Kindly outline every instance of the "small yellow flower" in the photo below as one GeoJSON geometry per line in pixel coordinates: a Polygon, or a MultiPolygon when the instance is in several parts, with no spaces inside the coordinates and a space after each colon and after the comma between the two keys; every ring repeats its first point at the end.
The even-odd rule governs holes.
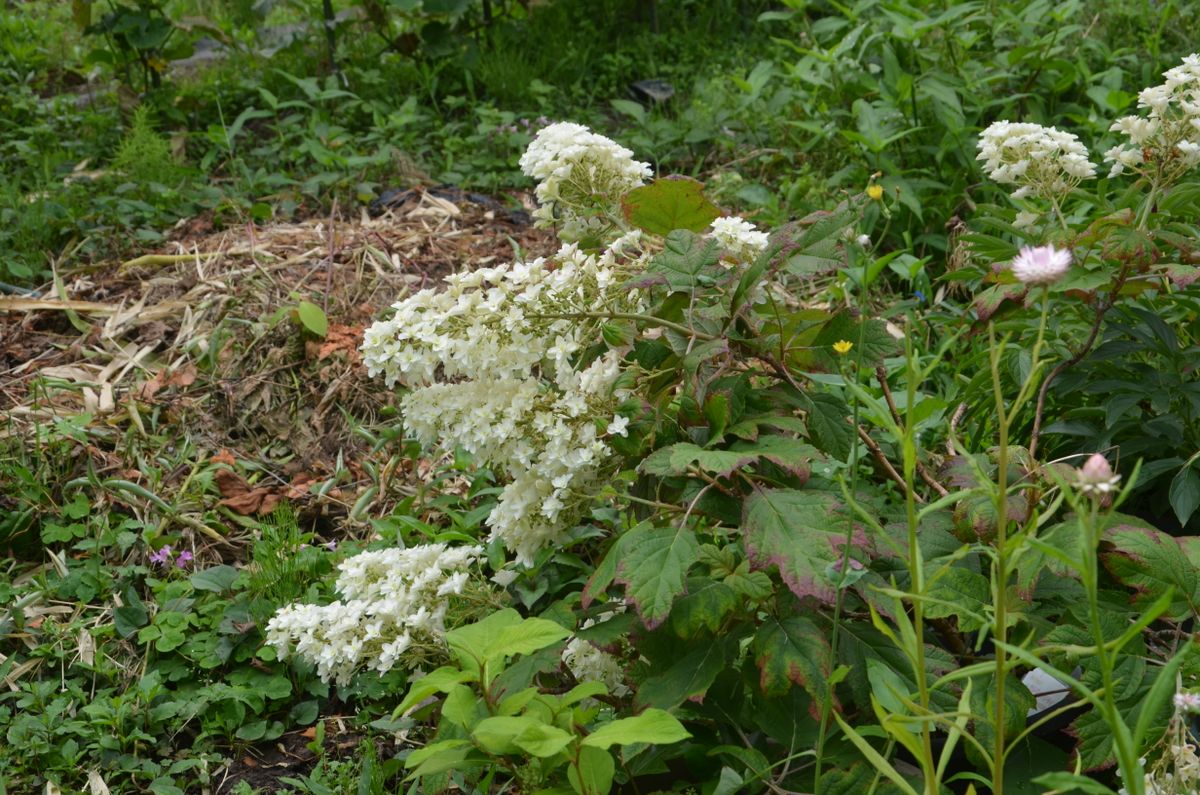
{"type": "Polygon", "coordinates": [[[833,344],[834,351],[840,355],[843,355],[849,352],[853,346],[852,342],[845,340],[841,340],[833,344]]]}
{"type": "Polygon", "coordinates": [[[867,187],[866,191],[867,195],[870,199],[878,201],[882,199],[884,192],[883,186],[876,184],[872,184],[867,187]]]}

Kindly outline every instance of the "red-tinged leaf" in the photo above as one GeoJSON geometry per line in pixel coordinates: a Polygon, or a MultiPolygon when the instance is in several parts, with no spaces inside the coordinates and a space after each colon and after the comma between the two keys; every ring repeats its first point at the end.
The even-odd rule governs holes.
{"type": "Polygon", "coordinates": [[[771,617],[757,630],[752,647],[760,673],[760,684],[766,695],[780,695],[786,693],[793,684],[803,687],[814,699],[814,707],[823,705],[828,697],[826,683],[832,672],[832,652],[824,631],[805,616],[793,615],[781,620],[771,617]]]}
{"type": "Polygon", "coordinates": [[[1100,555],[1105,567],[1117,580],[1138,591],[1138,603],[1150,603],[1161,597],[1168,588],[1174,589],[1170,615],[1181,619],[1200,613],[1200,571],[1176,538],[1149,527],[1123,523],[1108,530],[1104,540],[1111,545],[1110,550],[1100,555]]]}
{"type": "MultiPolygon", "coordinates": [[[[824,575],[829,566],[841,560],[848,532],[851,527],[849,514],[831,492],[812,490],[760,490],[748,496],[744,505],[743,523],[744,542],[750,559],[755,568],[777,567],[783,580],[798,597],[811,596],[832,604],[836,596],[835,587],[824,575]]],[[[853,546],[869,555],[872,551],[870,543],[861,527],[854,526],[851,538],[853,546]]]]}
{"type": "Polygon", "coordinates": [[[1165,270],[1166,274],[1173,284],[1180,288],[1185,288],[1197,281],[1200,277],[1200,267],[1181,264],[1170,264],[1165,266],[1165,270]]]}
{"type": "Polygon", "coordinates": [[[704,196],[702,183],[690,178],[677,176],[663,178],[629,192],[622,200],[623,213],[629,222],[645,231],[664,237],[674,230],[683,229],[698,233],[704,231],[714,220],[722,215],[721,210],[704,196]]]}
{"type": "Polygon", "coordinates": [[[1021,301],[1026,293],[1026,287],[1022,284],[1010,284],[996,284],[980,292],[973,301],[973,307],[981,321],[986,321],[992,318],[1005,301],[1021,301]]]}
{"type": "Polygon", "coordinates": [[[653,630],[666,619],[677,596],[684,593],[687,571],[699,556],[699,543],[690,527],[657,527],[643,525],[626,533],[613,548],[619,554],[615,580],[626,586],[626,599],[633,604],[644,624],[653,630]]]}

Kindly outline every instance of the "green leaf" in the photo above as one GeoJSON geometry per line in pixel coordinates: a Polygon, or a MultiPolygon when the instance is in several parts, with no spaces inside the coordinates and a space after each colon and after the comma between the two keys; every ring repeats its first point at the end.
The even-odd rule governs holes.
{"type": "Polygon", "coordinates": [[[856,220],[856,213],[844,202],[833,211],[819,211],[811,214],[781,232],[781,237],[790,238],[791,242],[784,249],[789,253],[785,265],[787,270],[796,275],[804,277],[837,270],[842,267],[844,260],[840,249],[845,231],[856,220]]]}
{"type": "Polygon", "coordinates": [[[725,583],[707,578],[689,578],[687,582],[687,593],[676,600],[670,615],[670,625],[674,633],[683,638],[695,637],[706,630],[711,634],[717,634],[725,618],[737,608],[739,601],[737,591],[725,583]]]}
{"type": "Polygon", "coordinates": [[[565,749],[573,739],[573,735],[530,716],[498,716],[486,718],[473,727],[472,735],[478,745],[491,754],[512,754],[523,751],[537,757],[549,757],[565,749]]]}
{"type": "Polygon", "coordinates": [[[807,472],[812,461],[823,458],[820,452],[813,446],[801,440],[792,437],[776,435],[761,436],[753,442],[739,442],[734,444],[732,449],[737,452],[753,453],[772,462],[778,466],[797,474],[807,472]]]}
{"type": "Polygon", "coordinates": [[[702,184],[694,179],[683,177],[666,177],[630,191],[622,200],[623,213],[629,222],[645,231],[664,237],[675,230],[687,230],[698,233],[707,229],[715,219],[721,216],[721,210],[704,196],[702,184]]]}
{"type": "Polygon", "coordinates": [[[720,475],[728,475],[734,471],[757,460],[758,456],[752,452],[737,452],[729,450],[707,450],[689,442],[682,442],[659,449],[645,458],[639,466],[640,471],[659,476],[685,475],[693,464],[702,470],[720,475]]]}
{"type": "Polygon", "coordinates": [[[1189,520],[1200,504],[1200,474],[1190,465],[1179,470],[1172,479],[1169,490],[1169,500],[1172,508],[1181,525],[1186,525],[1189,520]]]}
{"type": "Polygon", "coordinates": [[[297,318],[306,329],[318,337],[325,337],[328,330],[328,321],[323,309],[308,301],[300,301],[295,310],[297,318]]]}
{"type": "Polygon", "coordinates": [[[581,746],[607,749],[614,745],[627,745],[637,743],[642,743],[663,745],[675,743],[692,736],[675,717],[663,710],[651,708],[636,716],[616,720],[601,726],[582,740],[581,746]]]}
{"type": "Polygon", "coordinates": [[[478,746],[488,753],[499,754],[507,754],[516,753],[517,749],[514,741],[519,733],[541,722],[536,718],[524,715],[511,717],[501,716],[482,719],[470,733],[478,746]]]}
{"type": "Polygon", "coordinates": [[[237,579],[238,571],[231,566],[222,564],[196,572],[189,578],[191,585],[198,590],[214,592],[218,593],[229,589],[237,579]]]}
{"type": "Polygon", "coordinates": [[[474,677],[470,672],[464,671],[449,666],[445,666],[435,670],[411,683],[408,693],[402,701],[393,712],[393,716],[400,716],[438,692],[447,693],[456,685],[463,682],[473,681],[474,677]]]}
{"type": "Polygon", "coordinates": [[[956,617],[959,631],[971,632],[983,626],[991,601],[990,583],[986,577],[960,566],[953,566],[940,574],[936,580],[929,585],[927,595],[940,601],[940,603],[930,601],[925,603],[925,615],[930,618],[941,618],[956,617]]]}
{"type": "Polygon", "coordinates": [[[842,559],[848,531],[852,545],[869,555],[872,548],[862,528],[852,524],[848,513],[832,493],[816,490],[758,489],[745,500],[742,526],[747,554],[755,568],[777,567],[783,580],[796,595],[814,597],[832,604],[837,590],[825,577],[825,569],[842,559]]]}
{"type": "Polygon", "coordinates": [[[781,620],[774,617],[768,618],[755,634],[752,649],[760,671],[760,685],[767,695],[785,694],[793,684],[801,686],[821,705],[829,698],[826,685],[832,671],[832,651],[825,633],[812,621],[804,616],[792,615],[781,620]]]}
{"type": "Polygon", "coordinates": [[[833,717],[849,739],[877,771],[887,777],[907,795],[918,795],[912,787],[898,771],[856,731],[848,724],[837,713],[833,713],[833,717]]]}
{"type": "Polygon", "coordinates": [[[676,597],[684,592],[687,571],[698,558],[699,544],[690,526],[672,527],[656,527],[643,523],[620,538],[616,581],[626,586],[626,598],[633,603],[639,616],[648,628],[653,629],[665,620],[676,597]]]}
{"type": "Polygon", "coordinates": [[[847,460],[854,440],[854,430],[848,419],[851,412],[847,404],[840,398],[831,394],[817,392],[802,395],[801,405],[807,413],[807,428],[812,441],[818,448],[837,460],[847,460]]]}
{"type": "Polygon", "coordinates": [[[84,517],[89,513],[91,506],[86,496],[81,492],[76,494],[72,501],[64,505],[62,509],[65,516],[72,519],[80,519],[84,517]]]}
{"type": "Polygon", "coordinates": [[[515,738],[514,743],[518,748],[535,757],[544,758],[553,756],[564,750],[574,740],[574,735],[548,724],[539,722],[535,725],[523,731],[515,738]]]}
{"type": "Polygon", "coordinates": [[[883,321],[872,319],[863,320],[855,318],[849,311],[841,311],[826,322],[808,348],[791,357],[796,364],[806,369],[819,369],[836,372],[839,366],[838,357],[831,346],[842,340],[853,342],[854,346],[848,357],[872,366],[882,363],[885,358],[895,355],[898,349],[898,342],[887,330],[887,326],[883,321]]]}
{"type": "Polygon", "coordinates": [[[687,699],[703,695],[726,666],[726,644],[718,640],[699,642],[686,654],[680,657],[666,670],[643,681],[638,690],[637,700],[639,704],[666,709],[674,708],[687,699]]]}
{"type": "Polygon", "coordinates": [[[114,626],[121,637],[127,638],[136,632],[148,622],[148,612],[142,604],[135,605],[125,605],[114,609],[114,626]]]}
{"type": "Polygon", "coordinates": [[[478,674],[481,664],[517,654],[529,654],[563,640],[570,635],[569,630],[551,621],[535,618],[523,619],[515,609],[508,608],[491,613],[481,621],[454,629],[446,634],[446,642],[464,668],[478,674]]]}
{"type": "Polygon", "coordinates": [[[586,746],[580,748],[579,759],[568,767],[568,779],[571,785],[579,795],[606,795],[610,791],[615,770],[615,763],[610,753],[598,748],[586,746]]]}
{"type": "Polygon", "coordinates": [[[657,450],[642,461],[639,467],[640,471],[662,477],[686,474],[692,466],[714,474],[725,476],[764,457],[782,467],[795,471],[803,471],[814,458],[821,458],[820,453],[815,447],[795,438],[773,435],[760,437],[754,441],[739,441],[730,449],[706,449],[690,442],[680,442],[657,450]]]}
{"type": "Polygon", "coordinates": [[[1090,795],[1115,795],[1112,789],[1092,778],[1063,771],[1056,771],[1043,774],[1033,779],[1033,783],[1049,791],[1062,792],[1081,792],[1090,795]]]}
{"type": "Polygon", "coordinates": [[[464,739],[449,739],[432,743],[413,752],[405,760],[405,767],[413,770],[408,779],[435,774],[463,767],[468,757],[474,750],[470,742],[464,739]]]}
{"type": "Polygon", "coordinates": [[[471,687],[465,684],[459,684],[451,688],[441,706],[441,715],[444,720],[463,728],[469,728],[480,718],[487,714],[486,706],[471,687]]]}
{"type": "Polygon", "coordinates": [[[647,279],[635,280],[637,284],[652,284],[656,278],[664,281],[672,290],[693,291],[697,286],[712,285],[724,272],[719,265],[719,247],[715,240],[697,235],[689,231],[677,230],[667,235],[663,251],[652,259],[646,270],[647,279]]]}

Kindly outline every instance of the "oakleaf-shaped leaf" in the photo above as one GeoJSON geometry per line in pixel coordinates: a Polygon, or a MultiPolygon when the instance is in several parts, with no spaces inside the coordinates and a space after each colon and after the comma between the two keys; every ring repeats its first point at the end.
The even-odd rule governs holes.
{"type": "MultiPolygon", "coordinates": [[[[836,595],[835,587],[823,576],[828,566],[841,560],[843,547],[851,530],[850,516],[832,493],[817,490],[759,489],[747,498],[744,505],[743,525],[744,541],[749,559],[758,568],[777,566],[783,580],[798,597],[810,596],[832,603],[836,595]]],[[[854,526],[851,536],[852,545],[870,554],[871,545],[861,528],[854,526]]]]}
{"type": "Polygon", "coordinates": [[[1194,616],[1200,608],[1200,572],[1187,555],[1176,538],[1151,528],[1129,524],[1120,524],[1106,531],[1105,540],[1112,544],[1112,550],[1101,555],[1105,567],[1117,580],[1139,592],[1138,601],[1148,603],[1160,598],[1169,589],[1173,589],[1174,596],[1169,615],[1179,619],[1194,616]]]}
{"type": "Polygon", "coordinates": [[[660,179],[631,191],[622,199],[622,208],[627,221],[643,230],[661,236],[666,236],[674,230],[687,230],[698,233],[708,228],[714,220],[722,215],[721,210],[704,196],[702,183],[690,178],[674,176],[660,179]]]}
{"type": "Polygon", "coordinates": [[[700,544],[689,527],[656,527],[646,524],[629,531],[618,542],[620,554],[615,580],[626,586],[626,599],[631,601],[645,625],[651,629],[660,625],[666,618],[676,597],[685,591],[685,579],[688,570],[698,557],[700,544]]]}
{"type": "Polygon", "coordinates": [[[834,344],[843,340],[852,342],[854,346],[847,358],[860,360],[869,365],[879,364],[887,357],[895,355],[898,349],[898,342],[887,330],[886,324],[882,321],[874,319],[861,320],[853,317],[847,310],[836,314],[827,321],[809,346],[792,357],[799,364],[808,369],[819,369],[837,372],[839,355],[833,349],[834,344]]]}
{"type": "Polygon", "coordinates": [[[839,248],[844,239],[845,231],[856,219],[856,213],[845,202],[832,211],[817,211],[782,231],[781,237],[790,242],[783,248],[787,252],[786,269],[795,275],[806,276],[833,271],[843,266],[844,258],[839,248]]]}
{"type": "Polygon", "coordinates": [[[652,283],[656,278],[666,282],[673,290],[690,291],[697,287],[715,284],[720,277],[725,275],[719,264],[719,246],[715,240],[702,237],[686,230],[677,230],[669,234],[664,243],[664,250],[654,257],[646,269],[647,279],[635,280],[635,284],[652,283]]]}
{"type": "Polygon", "coordinates": [[[705,471],[721,475],[727,475],[740,468],[755,461],[758,456],[752,452],[740,452],[728,450],[707,450],[689,442],[681,442],[658,450],[643,460],[639,468],[643,472],[660,476],[684,475],[693,464],[705,471]]]}
{"type": "Polygon", "coordinates": [[[738,452],[752,453],[794,473],[808,473],[810,462],[824,458],[813,445],[792,437],[776,435],[761,436],[753,442],[737,443],[732,448],[738,452]]]}
{"type": "Polygon", "coordinates": [[[814,444],[835,459],[844,460],[848,457],[854,437],[854,429],[848,419],[850,412],[849,406],[839,397],[829,393],[816,392],[802,394],[803,407],[807,413],[806,419],[808,432],[814,444]]]}
{"type": "Polygon", "coordinates": [[[808,618],[798,615],[793,615],[781,620],[771,616],[757,631],[752,646],[760,672],[760,684],[766,695],[779,695],[787,692],[793,684],[803,687],[814,699],[816,704],[823,704],[828,696],[826,683],[832,671],[832,652],[824,631],[808,618]]]}

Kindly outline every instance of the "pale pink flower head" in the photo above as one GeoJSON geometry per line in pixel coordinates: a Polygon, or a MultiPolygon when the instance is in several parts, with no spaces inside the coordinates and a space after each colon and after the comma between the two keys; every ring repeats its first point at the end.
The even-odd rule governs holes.
{"type": "Polygon", "coordinates": [[[1012,261],[1011,270],[1018,280],[1029,286],[1049,285],[1061,279],[1071,265],[1072,257],[1070,251],[1057,249],[1052,244],[1035,247],[1022,247],[1017,257],[1012,261]]]}
{"type": "Polygon", "coordinates": [[[1200,694],[1192,692],[1178,692],[1174,698],[1174,705],[1177,710],[1182,713],[1200,713],[1200,694]]]}
{"type": "Polygon", "coordinates": [[[1120,476],[1114,473],[1107,459],[1099,452],[1089,457],[1082,467],[1078,471],[1078,483],[1080,491],[1090,494],[1103,495],[1113,491],[1116,487],[1120,480],[1120,476]]]}

